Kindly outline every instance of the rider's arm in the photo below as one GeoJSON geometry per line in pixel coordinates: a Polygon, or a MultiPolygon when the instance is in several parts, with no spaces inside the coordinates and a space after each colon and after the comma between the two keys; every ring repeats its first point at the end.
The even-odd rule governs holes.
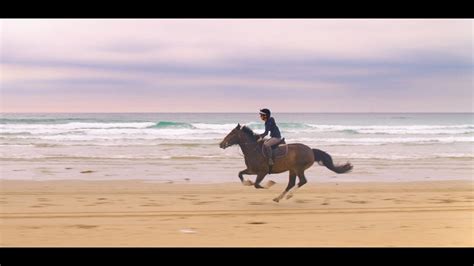
{"type": "Polygon", "coordinates": [[[275,121],[272,116],[268,121],[268,123],[265,123],[265,132],[259,136],[263,137],[262,138],[266,136],[270,132],[268,131],[273,131],[274,127],[276,126],[275,121]]]}
{"type": "Polygon", "coordinates": [[[263,138],[268,135],[270,129],[269,124],[270,123],[265,123],[265,132],[259,135],[262,139],[263,138]]]}

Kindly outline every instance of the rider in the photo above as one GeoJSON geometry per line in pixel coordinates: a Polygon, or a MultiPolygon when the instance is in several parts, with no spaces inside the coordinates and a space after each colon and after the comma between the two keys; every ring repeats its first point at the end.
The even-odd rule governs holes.
{"type": "Polygon", "coordinates": [[[265,121],[265,132],[259,135],[261,139],[262,138],[264,138],[270,131],[270,139],[265,140],[264,144],[263,144],[267,153],[269,160],[269,164],[271,167],[274,163],[272,159],[272,151],[271,146],[276,144],[280,142],[281,140],[281,135],[278,126],[277,126],[273,117],[271,117],[271,113],[270,110],[265,108],[260,110],[260,116],[263,121],[265,121]]]}

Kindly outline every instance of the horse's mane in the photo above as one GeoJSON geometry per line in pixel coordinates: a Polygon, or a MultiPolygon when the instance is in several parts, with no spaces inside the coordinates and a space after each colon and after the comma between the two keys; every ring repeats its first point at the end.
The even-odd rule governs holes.
{"type": "Polygon", "coordinates": [[[246,126],[242,126],[241,129],[241,130],[249,136],[252,137],[253,140],[255,140],[255,135],[256,135],[250,128],[246,126]]]}

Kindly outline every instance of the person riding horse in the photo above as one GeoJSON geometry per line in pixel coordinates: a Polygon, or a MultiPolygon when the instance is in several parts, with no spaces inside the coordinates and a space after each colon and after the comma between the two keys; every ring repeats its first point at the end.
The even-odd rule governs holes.
{"type": "Polygon", "coordinates": [[[265,108],[260,110],[260,116],[263,121],[265,121],[265,132],[259,135],[262,140],[270,131],[270,139],[265,140],[263,145],[264,145],[268,159],[268,163],[271,169],[274,163],[272,157],[272,146],[277,144],[280,143],[281,139],[281,134],[279,129],[273,117],[271,117],[271,111],[265,108]]]}
{"type": "Polygon", "coordinates": [[[350,172],[353,167],[351,163],[341,164],[334,164],[331,156],[327,153],[318,149],[313,149],[306,145],[299,143],[295,143],[287,144],[287,151],[285,155],[276,160],[273,166],[273,170],[269,169],[267,158],[262,154],[261,150],[263,145],[257,141],[257,138],[264,134],[255,134],[249,127],[238,125],[229,132],[219,144],[220,148],[225,149],[234,145],[239,145],[244,155],[244,160],[246,168],[239,172],[238,176],[243,185],[253,185],[256,189],[269,188],[270,184],[262,187],[261,183],[266,175],[270,173],[281,173],[289,171],[289,179],[288,184],[284,191],[277,197],[272,200],[279,202],[285,195],[287,200],[292,197],[295,191],[302,186],[307,183],[304,171],[310,167],[316,162],[339,174],[350,172]],[[248,180],[244,180],[244,175],[257,175],[255,182],[248,180]],[[296,184],[297,176],[300,183],[296,184]]]}

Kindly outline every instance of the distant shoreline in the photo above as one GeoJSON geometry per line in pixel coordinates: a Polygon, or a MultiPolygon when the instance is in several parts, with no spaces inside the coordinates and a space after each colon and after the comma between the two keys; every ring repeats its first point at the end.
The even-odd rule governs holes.
{"type": "MultiPolygon", "coordinates": [[[[257,112],[142,112],[136,111],[138,112],[1,112],[1,114],[54,114],[254,114],[257,112]]],[[[282,114],[473,114],[474,116],[474,112],[281,112],[275,111],[275,113],[282,114]]]]}

